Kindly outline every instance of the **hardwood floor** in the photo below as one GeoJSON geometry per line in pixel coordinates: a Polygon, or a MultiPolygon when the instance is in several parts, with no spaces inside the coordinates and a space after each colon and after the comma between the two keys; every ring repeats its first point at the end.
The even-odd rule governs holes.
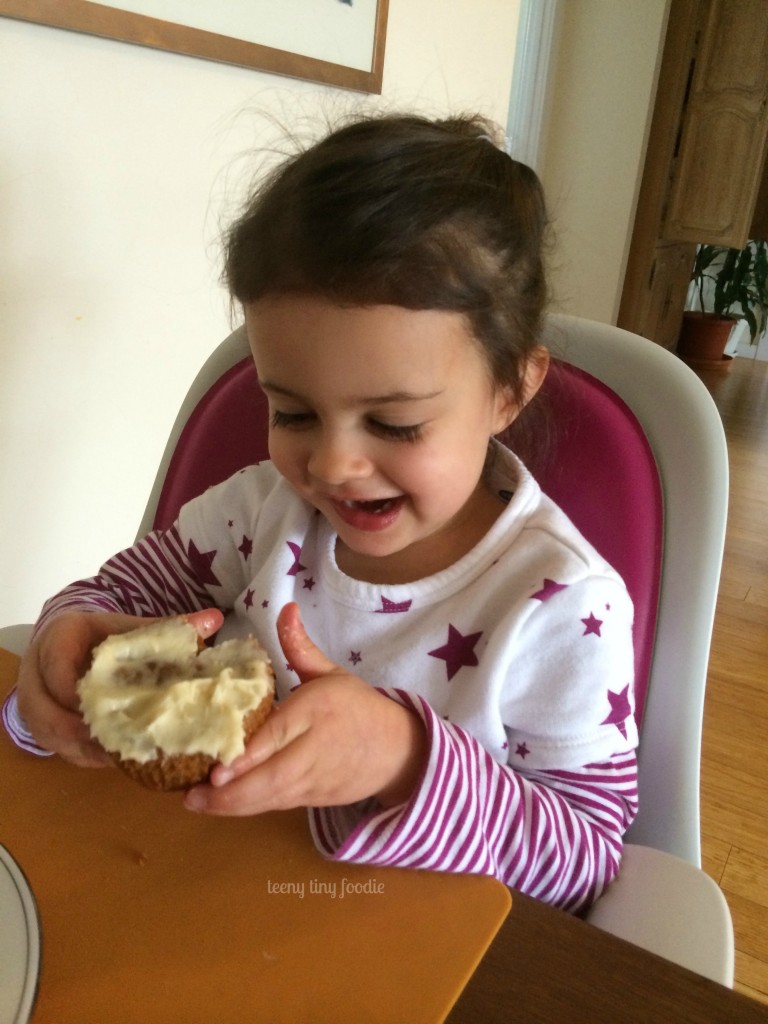
{"type": "MultiPolygon", "coordinates": [[[[728,442],[731,478],[728,530],[709,669],[703,733],[702,768],[702,813],[703,867],[723,889],[734,920],[736,947],[736,989],[768,1004],[768,362],[736,358],[728,374],[701,374],[721,413],[728,442]]],[[[691,525],[695,529],[695,509],[691,525]]]]}

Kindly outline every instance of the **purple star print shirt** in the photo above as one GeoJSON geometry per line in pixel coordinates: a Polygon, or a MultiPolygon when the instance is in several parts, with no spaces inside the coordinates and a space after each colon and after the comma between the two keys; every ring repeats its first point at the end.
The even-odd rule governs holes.
{"type": "Polygon", "coordinates": [[[489,873],[544,900],[575,910],[588,904],[617,871],[623,834],[635,813],[637,732],[633,712],[632,606],[622,581],[547,498],[515,457],[498,445],[491,485],[509,499],[506,509],[483,540],[448,570],[414,583],[384,587],[350,579],[338,570],[334,557],[335,537],[326,521],[295,496],[269,463],[250,468],[184,507],[177,524],[164,534],[153,535],[107,563],[96,578],[73,585],[47,605],[44,618],[71,606],[122,608],[138,614],[169,614],[214,603],[229,612],[221,637],[255,631],[268,648],[277,672],[279,694],[284,697],[297,683],[280,650],[275,629],[276,612],[288,601],[297,601],[309,633],[327,655],[413,710],[425,721],[431,745],[426,773],[407,805],[385,810],[372,803],[310,811],[314,840],[327,856],[350,861],[489,873]]]}

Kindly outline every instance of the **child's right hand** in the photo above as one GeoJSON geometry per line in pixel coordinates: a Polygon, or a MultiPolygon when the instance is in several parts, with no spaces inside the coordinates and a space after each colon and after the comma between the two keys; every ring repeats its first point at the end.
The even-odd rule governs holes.
{"type": "MultiPolygon", "coordinates": [[[[41,747],[58,754],[67,761],[81,766],[96,767],[111,764],[111,759],[101,746],[91,740],[89,731],[80,714],[76,683],[90,666],[91,650],[111,634],[126,632],[153,620],[119,613],[93,612],[65,612],[55,618],[37,634],[22,660],[17,681],[18,710],[28,729],[41,747]]],[[[193,613],[187,616],[203,638],[213,635],[220,627],[224,617],[218,610],[211,609],[193,613]]]]}

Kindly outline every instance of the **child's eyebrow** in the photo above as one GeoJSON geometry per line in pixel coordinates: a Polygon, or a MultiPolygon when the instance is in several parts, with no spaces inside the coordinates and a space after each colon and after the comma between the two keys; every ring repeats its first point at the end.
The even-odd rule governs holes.
{"type": "MultiPolygon", "coordinates": [[[[442,394],[442,391],[438,391],[422,393],[415,393],[407,391],[397,391],[380,395],[362,396],[349,396],[346,403],[352,406],[357,405],[376,405],[402,403],[417,402],[435,398],[442,394]]],[[[289,388],[269,380],[261,380],[260,385],[264,391],[300,401],[307,401],[305,397],[289,388]]]]}

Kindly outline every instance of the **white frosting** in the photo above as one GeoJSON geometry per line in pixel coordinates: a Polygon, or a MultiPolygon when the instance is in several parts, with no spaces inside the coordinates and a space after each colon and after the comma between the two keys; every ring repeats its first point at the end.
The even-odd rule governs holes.
{"type": "Polygon", "coordinates": [[[93,737],[107,750],[143,764],[161,754],[206,754],[227,764],[244,751],[244,719],[274,688],[268,655],[256,639],[232,640],[199,653],[196,629],[180,618],[161,621],[131,632],[110,636],[94,650],[91,668],[78,684],[82,713],[93,737]]]}

